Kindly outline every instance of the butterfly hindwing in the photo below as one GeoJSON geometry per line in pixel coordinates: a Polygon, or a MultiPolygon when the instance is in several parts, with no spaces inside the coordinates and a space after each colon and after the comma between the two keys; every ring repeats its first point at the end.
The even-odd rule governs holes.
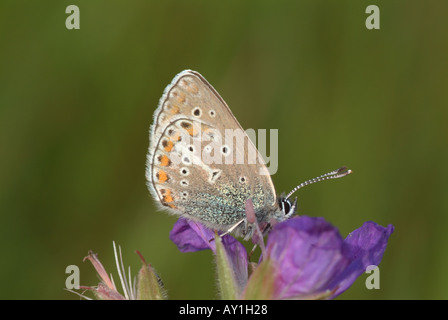
{"type": "Polygon", "coordinates": [[[276,201],[275,190],[265,164],[258,152],[224,101],[212,86],[197,72],[186,70],[177,75],[165,90],[154,116],[154,121],[151,127],[150,145],[147,161],[147,171],[146,175],[150,191],[163,207],[174,213],[203,223],[216,229],[225,230],[245,217],[245,201],[251,197],[256,211],[274,207],[276,201]]]}

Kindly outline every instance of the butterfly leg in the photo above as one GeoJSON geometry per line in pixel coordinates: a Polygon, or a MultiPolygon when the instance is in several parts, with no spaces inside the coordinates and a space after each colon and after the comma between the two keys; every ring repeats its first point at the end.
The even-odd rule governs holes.
{"type": "Polygon", "coordinates": [[[246,218],[242,219],[232,226],[225,232],[220,235],[220,237],[224,237],[223,236],[232,232],[242,223],[247,219],[244,219],[246,218]]]}

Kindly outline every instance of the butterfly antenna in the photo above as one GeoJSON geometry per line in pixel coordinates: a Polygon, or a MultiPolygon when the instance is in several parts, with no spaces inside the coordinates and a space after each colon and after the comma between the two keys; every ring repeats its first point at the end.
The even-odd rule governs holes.
{"type": "Polygon", "coordinates": [[[340,178],[352,173],[352,171],[346,167],[345,166],[338,169],[322,175],[304,182],[295,187],[286,197],[286,199],[287,199],[298,190],[303,187],[317,182],[332,179],[340,178]]]}

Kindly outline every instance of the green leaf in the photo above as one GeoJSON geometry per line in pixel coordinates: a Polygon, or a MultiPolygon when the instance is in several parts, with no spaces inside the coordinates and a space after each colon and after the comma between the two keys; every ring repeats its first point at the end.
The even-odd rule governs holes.
{"type": "Polygon", "coordinates": [[[234,273],[233,268],[224,246],[223,245],[221,239],[218,235],[215,235],[216,250],[216,254],[217,276],[218,286],[221,297],[221,299],[226,300],[233,300],[238,299],[239,295],[237,282],[236,282],[234,273]]]}

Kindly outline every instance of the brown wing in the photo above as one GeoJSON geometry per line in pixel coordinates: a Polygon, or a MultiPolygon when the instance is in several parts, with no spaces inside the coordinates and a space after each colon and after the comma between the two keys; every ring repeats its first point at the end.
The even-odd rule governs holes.
{"type": "Polygon", "coordinates": [[[225,230],[245,217],[245,201],[251,197],[256,211],[275,206],[275,190],[264,161],[224,101],[212,86],[198,72],[187,70],[177,75],[166,89],[154,114],[154,122],[151,127],[150,146],[147,159],[147,173],[148,187],[155,198],[172,213],[202,222],[217,229],[225,230]]]}

